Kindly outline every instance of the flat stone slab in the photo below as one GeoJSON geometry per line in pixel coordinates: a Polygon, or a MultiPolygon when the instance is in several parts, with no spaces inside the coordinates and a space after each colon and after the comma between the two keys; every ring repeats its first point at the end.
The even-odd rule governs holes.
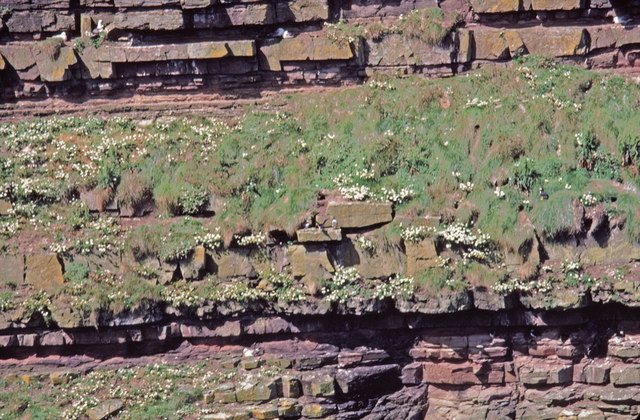
{"type": "Polygon", "coordinates": [[[120,400],[115,399],[111,400],[108,400],[97,406],[87,410],[87,416],[92,420],[101,420],[105,419],[118,412],[123,406],[123,402],[120,400]]]}
{"type": "Polygon", "coordinates": [[[338,224],[341,228],[355,228],[366,227],[392,221],[392,207],[391,203],[350,202],[349,202],[329,202],[326,212],[327,219],[333,217],[337,220],[338,224]]]}
{"type": "Polygon", "coordinates": [[[305,229],[301,229],[296,232],[298,242],[302,243],[309,242],[317,242],[338,241],[342,241],[342,234],[341,229],[337,228],[328,228],[324,229],[318,228],[307,228],[305,229]]]}

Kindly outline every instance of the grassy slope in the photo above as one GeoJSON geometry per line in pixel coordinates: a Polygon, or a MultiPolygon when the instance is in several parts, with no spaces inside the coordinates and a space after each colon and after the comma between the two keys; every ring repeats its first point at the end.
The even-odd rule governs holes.
{"type": "MultiPolygon", "coordinates": [[[[640,157],[640,114],[638,110],[638,86],[624,79],[557,64],[531,56],[506,69],[494,69],[445,80],[429,81],[416,78],[375,80],[359,88],[287,95],[274,101],[282,105],[278,112],[252,111],[232,124],[196,117],[155,124],[144,130],[125,119],[55,119],[0,126],[0,192],[12,202],[16,214],[0,221],[4,254],[44,249],[68,254],[109,252],[124,249],[140,255],[177,256],[188,252],[207,233],[228,238],[233,234],[279,229],[291,234],[314,210],[316,195],[320,189],[341,190],[345,196],[381,201],[393,200],[397,214],[418,217],[425,215],[440,216],[444,227],[458,221],[489,234],[501,254],[515,252],[534,235],[522,220],[530,219],[543,237],[550,240],[571,230],[571,200],[591,192],[613,214],[627,214],[625,229],[633,242],[640,238],[637,161],[640,157]],[[199,220],[162,220],[160,226],[123,229],[116,220],[92,217],[76,198],[81,190],[92,190],[106,204],[112,196],[133,207],[152,196],[164,216],[198,214],[206,207],[210,191],[227,201],[224,209],[211,218],[199,220]],[[538,202],[538,187],[544,187],[551,200],[538,202]]],[[[135,289],[136,278],[107,284],[136,291],[137,295],[157,299],[163,290],[135,289]]],[[[11,300],[13,285],[4,285],[0,303],[11,300]]],[[[449,275],[434,274],[442,285],[449,275]]],[[[212,246],[222,238],[209,237],[212,246]]]]}

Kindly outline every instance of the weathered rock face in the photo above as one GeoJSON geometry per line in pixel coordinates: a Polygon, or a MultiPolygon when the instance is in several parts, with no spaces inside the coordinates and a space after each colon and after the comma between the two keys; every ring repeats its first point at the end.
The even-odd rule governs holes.
{"type": "Polygon", "coordinates": [[[53,254],[43,254],[41,255],[30,255],[26,257],[26,271],[25,282],[33,285],[36,289],[45,291],[52,294],[64,283],[63,270],[57,255],[53,254]]]}
{"type": "Polygon", "coordinates": [[[328,217],[336,219],[339,227],[346,228],[360,228],[388,222],[392,220],[392,207],[391,203],[376,203],[354,202],[341,203],[339,202],[330,202],[327,207],[326,213],[328,217]]]}
{"type": "MultiPolygon", "coordinates": [[[[204,395],[205,404],[213,404],[223,413],[249,413],[254,418],[323,418],[334,415],[338,418],[360,419],[489,418],[631,418],[638,415],[640,375],[640,325],[637,320],[638,310],[611,305],[599,305],[589,308],[557,312],[519,309],[493,312],[481,311],[458,312],[445,317],[415,312],[404,315],[394,311],[374,312],[362,317],[313,315],[283,316],[248,314],[199,320],[172,315],[148,325],[142,319],[135,325],[111,327],[46,330],[24,326],[0,331],[0,367],[6,382],[50,381],[54,385],[64,384],[89,367],[145,364],[144,352],[156,352],[166,340],[183,344],[171,351],[172,364],[212,357],[220,359],[225,366],[237,366],[238,379],[221,384],[204,395]],[[56,358],[56,371],[49,372],[51,361],[47,349],[65,348],[64,354],[56,358]],[[118,349],[120,363],[99,352],[99,348],[118,349]],[[267,378],[251,373],[262,367],[278,367],[267,378]],[[136,344],[136,355],[122,351],[136,344]],[[14,358],[17,354],[30,356],[27,361],[14,358]],[[261,350],[249,354],[244,346],[261,350]]],[[[85,413],[91,418],[106,418],[123,408],[120,400],[105,400],[85,413]]]]}
{"type": "Polygon", "coordinates": [[[291,0],[276,2],[189,0],[82,0],[78,2],[59,0],[42,2],[10,0],[3,18],[5,33],[0,50],[1,97],[12,99],[34,96],[100,95],[122,89],[145,93],[158,90],[215,90],[254,87],[258,89],[300,84],[348,84],[360,81],[377,72],[449,75],[508,60],[524,54],[541,54],[600,68],[625,67],[627,71],[634,71],[640,40],[640,28],[632,24],[622,25],[615,22],[638,21],[640,14],[635,3],[625,9],[615,8],[607,0],[469,0],[402,0],[392,3],[357,0],[342,2],[334,0],[291,0]],[[385,30],[384,26],[413,10],[433,7],[459,13],[464,20],[437,45],[417,37],[385,30]],[[331,37],[322,23],[349,22],[379,22],[382,17],[384,21],[378,35],[331,37]],[[52,53],[41,47],[53,41],[62,45],[52,53]],[[48,38],[62,31],[67,35],[54,40],[48,38]]]}

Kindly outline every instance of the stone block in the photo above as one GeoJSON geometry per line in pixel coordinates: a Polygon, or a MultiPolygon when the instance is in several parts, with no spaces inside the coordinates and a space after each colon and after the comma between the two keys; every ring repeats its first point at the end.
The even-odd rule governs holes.
{"type": "Polygon", "coordinates": [[[281,399],[278,404],[278,416],[286,418],[296,418],[300,416],[302,412],[302,405],[299,404],[296,399],[290,398],[281,399]]]}
{"type": "MultiPolygon", "coordinates": [[[[281,61],[306,61],[347,60],[353,58],[354,54],[351,46],[347,43],[336,43],[327,38],[321,37],[315,37],[313,38],[301,38],[283,39],[274,44],[266,45],[260,48],[261,58],[261,67],[266,70],[277,71],[282,71],[281,61]]],[[[340,228],[348,227],[338,220],[340,228]]]]}
{"type": "Polygon", "coordinates": [[[279,413],[278,408],[274,407],[257,407],[250,410],[253,417],[258,420],[265,420],[274,419],[278,418],[279,413]]]}
{"type": "Polygon", "coordinates": [[[310,418],[323,418],[329,415],[334,414],[338,411],[335,405],[317,404],[304,404],[302,411],[302,416],[310,418]]]}
{"type": "Polygon", "coordinates": [[[242,4],[226,7],[222,7],[214,9],[200,10],[193,13],[193,27],[196,29],[219,28],[235,26],[258,25],[269,25],[275,23],[275,7],[271,4],[242,4]]]}
{"type": "Polygon", "coordinates": [[[407,267],[406,274],[409,276],[415,276],[423,272],[428,268],[436,267],[436,260],[438,256],[433,239],[426,239],[417,243],[405,242],[405,246],[407,258],[407,267]]]}
{"type": "Polygon", "coordinates": [[[0,256],[0,283],[7,285],[19,285],[24,282],[25,270],[25,260],[23,255],[12,256],[6,255],[4,256],[0,256]]]}
{"type": "Polygon", "coordinates": [[[41,81],[54,82],[64,81],[70,77],[69,67],[78,62],[77,61],[73,48],[64,46],[64,43],[60,40],[52,40],[41,41],[33,46],[32,52],[40,74],[41,81]]]}
{"type": "Polygon", "coordinates": [[[532,362],[519,368],[518,373],[520,382],[526,385],[545,385],[569,383],[573,378],[573,367],[570,365],[565,365],[551,364],[543,362],[532,362]]]}
{"type": "Polygon", "coordinates": [[[52,372],[49,376],[52,385],[58,385],[66,383],[67,383],[75,376],[70,372],[66,372],[59,371],[55,372],[52,372]]]}
{"type": "Polygon", "coordinates": [[[53,9],[68,9],[70,5],[70,0],[3,0],[2,4],[7,7],[14,11],[21,10],[53,9]]]}
{"type": "Polygon", "coordinates": [[[206,266],[206,251],[204,246],[197,246],[192,254],[188,259],[180,261],[179,264],[180,270],[183,278],[187,280],[196,280],[200,278],[203,274],[205,270],[206,266]]]}
{"type": "Polygon", "coordinates": [[[184,19],[181,11],[177,10],[164,10],[160,11],[154,10],[148,11],[130,11],[122,13],[118,13],[114,16],[113,25],[114,29],[135,30],[146,30],[157,31],[164,30],[166,31],[184,29],[184,19]]]}
{"type": "Polygon", "coordinates": [[[473,372],[478,370],[476,368],[472,363],[448,363],[444,362],[440,363],[425,362],[423,365],[424,369],[423,374],[423,381],[430,384],[474,385],[482,383],[481,379],[473,372]]]}
{"type": "Polygon", "coordinates": [[[640,403],[640,390],[636,387],[613,388],[609,387],[594,387],[592,388],[587,388],[584,394],[584,398],[588,400],[601,401],[612,404],[631,403],[640,403]]]}
{"type": "Polygon", "coordinates": [[[276,3],[276,20],[278,23],[291,22],[303,22],[323,20],[327,20],[329,16],[329,9],[327,0],[293,0],[285,2],[280,2],[276,3]]]}
{"type": "Polygon", "coordinates": [[[293,277],[303,277],[313,279],[329,278],[331,273],[335,271],[333,265],[330,260],[326,249],[320,245],[291,245],[288,249],[289,257],[291,264],[293,277]]]}
{"type": "Polygon", "coordinates": [[[615,366],[611,369],[610,374],[611,383],[617,386],[636,385],[640,385],[640,366],[636,365],[620,364],[615,366]]]}
{"type": "Polygon", "coordinates": [[[145,7],[165,7],[169,6],[180,5],[180,0],[113,0],[115,7],[120,8],[145,7]]]}
{"type": "Polygon", "coordinates": [[[102,420],[106,419],[115,414],[123,408],[123,403],[121,400],[113,399],[101,403],[95,407],[91,408],[87,410],[86,415],[92,420],[102,420]]]}
{"type": "Polygon", "coordinates": [[[240,365],[243,369],[247,370],[251,370],[259,368],[262,362],[258,359],[251,359],[249,360],[241,360],[240,365]]]}
{"type": "Polygon", "coordinates": [[[126,57],[126,62],[150,62],[174,60],[183,60],[189,58],[187,50],[187,44],[162,44],[160,45],[134,46],[122,47],[126,57]]]}
{"type": "Polygon", "coordinates": [[[640,357],[640,344],[639,337],[626,335],[625,337],[619,337],[615,336],[610,339],[608,344],[607,355],[624,359],[640,357]]]}
{"type": "Polygon", "coordinates": [[[215,3],[217,3],[217,1],[211,0],[182,0],[181,5],[183,9],[190,9],[205,8],[210,6],[215,3]]]}
{"type": "Polygon", "coordinates": [[[583,372],[584,378],[586,383],[593,384],[605,384],[609,382],[610,372],[611,368],[607,365],[599,365],[591,364],[584,367],[583,372]]]}
{"type": "Polygon", "coordinates": [[[585,7],[585,0],[531,0],[531,8],[536,11],[541,10],[573,10],[583,8],[585,7]]]}
{"type": "Polygon", "coordinates": [[[419,362],[414,362],[405,366],[402,370],[402,376],[401,380],[404,385],[416,385],[421,383],[423,378],[423,364],[419,362]]]}
{"type": "Polygon", "coordinates": [[[277,398],[277,389],[278,391],[277,381],[273,380],[264,379],[260,382],[253,382],[245,385],[236,391],[237,402],[263,402],[272,400],[277,398]]]}
{"type": "Polygon", "coordinates": [[[0,52],[8,64],[16,70],[25,70],[35,65],[36,63],[32,53],[31,45],[23,45],[0,45],[0,52]]]}
{"type": "Polygon", "coordinates": [[[229,57],[245,57],[256,56],[255,41],[227,41],[225,42],[203,42],[187,44],[187,54],[189,59],[209,59],[229,57]]]}
{"type": "Polygon", "coordinates": [[[470,0],[472,8],[475,13],[496,13],[515,12],[521,10],[521,0],[470,0]]]}
{"type": "Polygon", "coordinates": [[[502,30],[487,29],[483,30],[474,31],[475,49],[475,58],[486,60],[500,60],[524,54],[527,50],[524,42],[517,31],[512,29],[502,30]]]}
{"type": "Polygon", "coordinates": [[[589,52],[589,35],[586,29],[578,27],[537,27],[518,30],[518,33],[524,42],[529,53],[539,55],[548,55],[556,57],[567,56],[583,55],[589,52]]]}
{"type": "Polygon", "coordinates": [[[339,369],[336,374],[336,382],[340,390],[341,395],[348,395],[362,397],[372,397],[382,395],[390,388],[394,388],[394,384],[399,384],[399,366],[394,364],[389,365],[367,366],[356,367],[349,369],[339,369]]]}
{"type": "Polygon", "coordinates": [[[335,381],[333,376],[327,373],[312,373],[304,376],[301,380],[304,395],[316,397],[331,397],[335,396],[335,381]]]}
{"type": "Polygon", "coordinates": [[[34,286],[36,289],[45,291],[51,294],[64,284],[64,280],[62,266],[56,254],[31,254],[26,256],[26,273],[25,282],[34,286]]]}
{"type": "Polygon", "coordinates": [[[222,278],[249,277],[251,278],[256,276],[256,272],[249,258],[250,251],[246,249],[231,249],[227,251],[214,254],[213,259],[218,268],[218,276],[222,278]]]}
{"type": "Polygon", "coordinates": [[[297,230],[296,234],[298,242],[302,243],[309,242],[319,242],[342,241],[342,234],[341,229],[337,228],[336,229],[332,228],[321,229],[319,228],[308,228],[304,229],[297,230]]]}
{"type": "Polygon", "coordinates": [[[12,33],[29,33],[52,32],[68,31],[75,30],[75,15],[57,10],[40,10],[36,11],[32,11],[12,12],[4,22],[8,31],[12,33]]]}
{"type": "Polygon", "coordinates": [[[301,384],[299,379],[288,376],[284,376],[282,379],[282,393],[283,397],[288,398],[298,398],[301,394],[301,384]]]}
{"type": "Polygon", "coordinates": [[[475,44],[474,31],[461,29],[457,32],[458,50],[457,63],[468,63],[474,59],[475,48],[475,44]]]}
{"type": "Polygon", "coordinates": [[[362,228],[392,221],[392,205],[389,203],[350,202],[329,202],[326,212],[327,217],[332,217],[336,218],[340,227],[345,228],[362,228]]]}
{"type": "Polygon", "coordinates": [[[399,65],[437,65],[450,64],[452,61],[452,54],[454,50],[454,45],[453,38],[447,38],[442,46],[437,46],[431,45],[420,39],[397,34],[389,34],[378,40],[366,40],[367,58],[367,64],[374,66],[399,65]]]}
{"type": "Polygon", "coordinates": [[[386,279],[397,274],[404,275],[406,268],[406,255],[402,250],[400,246],[381,246],[384,242],[384,237],[382,232],[377,230],[371,234],[367,234],[366,238],[374,242],[375,248],[371,250],[364,249],[357,244],[358,234],[351,234],[347,235],[348,240],[340,243],[333,247],[333,254],[336,263],[346,267],[354,267],[363,278],[382,278],[386,279]]]}

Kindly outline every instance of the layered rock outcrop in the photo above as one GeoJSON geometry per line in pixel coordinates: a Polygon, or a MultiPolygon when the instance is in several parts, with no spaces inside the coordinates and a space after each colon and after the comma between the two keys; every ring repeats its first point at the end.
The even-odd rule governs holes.
{"type": "Polygon", "coordinates": [[[633,71],[638,53],[636,46],[640,41],[639,15],[633,1],[620,5],[604,1],[523,1],[480,0],[468,2],[424,0],[393,3],[326,0],[301,0],[281,2],[227,2],[162,0],[138,2],[113,0],[72,2],[66,1],[36,2],[10,0],[2,4],[2,31],[0,35],[0,76],[3,98],[12,99],[29,97],[103,95],[116,92],[163,92],[176,91],[227,92],[238,88],[267,89],[276,87],[316,84],[347,84],[361,81],[379,72],[394,74],[419,73],[430,75],[449,75],[494,63],[501,63],[526,53],[548,55],[598,68],[622,68],[633,71]],[[461,15],[462,19],[440,43],[426,42],[419,37],[388,30],[412,10],[434,8],[461,15]],[[376,35],[359,30],[341,37],[330,36],[331,25],[363,25],[372,23],[379,25],[376,35]]]}
{"type": "Polygon", "coordinates": [[[215,403],[221,418],[274,418],[390,419],[455,418],[549,418],[630,418],[637,415],[638,387],[640,383],[640,330],[634,320],[638,310],[612,305],[595,305],[567,311],[546,310],[469,311],[443,316],[416,312],[404,314],[390,308],[371,311],[364,315],[278,315],[237,313],[223,318],[217,316],[186,319],[177,314],[157,314],[154,325],[145,325],[149,321],[134,316],[115,318],[111,324],[123,326],[65,330],[17,329],[0,333],[4,381],[63,383],[89,369],[102,369],[142,363],[170,351],[172,363],[214,358],[221,360],[220,368],[238,366],[234,379],[203,395],[205,403],[215,403]],[[278,368],[279,375],[265,377],[251,374],[269,366],[278,368]],[[137,349],[134,356],[126,350],[134,342],[137,349]]]}

